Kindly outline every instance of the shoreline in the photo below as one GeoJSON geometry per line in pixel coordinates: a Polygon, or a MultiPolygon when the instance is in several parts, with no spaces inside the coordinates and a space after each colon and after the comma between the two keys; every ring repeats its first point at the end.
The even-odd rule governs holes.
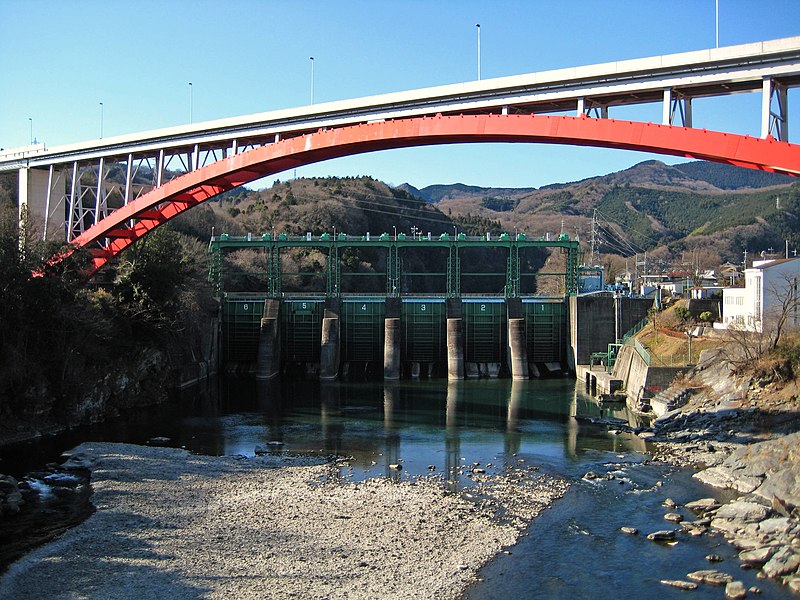
{"type": "Polygon", "coordinates": [[[0,579],[0,596],[19,597],[139,598],[148,595],[173,598],[220,597],[389,597],[456,598],[476,580],[478,570],[506,547],[513,545],[531,521],[569,488],[566,480],[522,470],[478,478],[473,501],[447,491],[441,477],[423,477],[397,482],[381,478],[352,483],[337,477],[337,466],[307,459],[260,456],[252,458],[198,456],[179,449],[87,442],[74,449],[66,467],[91,469],[95,514],[59,538],[16,561],[0,579]]]}

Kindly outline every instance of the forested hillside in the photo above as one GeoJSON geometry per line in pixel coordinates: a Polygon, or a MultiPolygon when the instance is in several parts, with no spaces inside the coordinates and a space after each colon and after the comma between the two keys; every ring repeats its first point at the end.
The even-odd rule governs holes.
{"type": "MultiPolygon", "coordinates": [[[[657,161],[646,161],[623,171],[570,183],[549,185],[536,190],[503,190],[501,194],[490,188],[462,190],[459,186],[433,186],[439,209],[452,216],[467,215],[498,221],[508,231],[520,230],[536,236],[564,232],[580,238],[588,251],[593,237],[602,263],[607,264],[612,272],[624,266],[626,257],[645,252],[665,266],[681,262],[687,252],[696,258],[695,268],[712,269],[727,261],[741,262],[745,249],[751,253],[783,248],[787,239],[791,248],[800,247],[800,184],[790,177],[701,161],[670,166],[657,161]]],[[[423,197],[430,196],[426,188],[419,191],[423,197]]]]}

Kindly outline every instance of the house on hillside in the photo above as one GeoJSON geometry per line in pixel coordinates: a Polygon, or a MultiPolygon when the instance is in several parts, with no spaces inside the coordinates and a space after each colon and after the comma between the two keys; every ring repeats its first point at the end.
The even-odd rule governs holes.
{"type": "Polygon", "coordinates": [[[800,284],[800,258],[754,261],[752,268],[745,269],[745,288],[726,288],[723,292],[723,316],[722,327],[733,328],[753,331],[761,333],[773,326],[782,313],[787,317],[787,327],[797,327],[800,323],[800,311],[798,307],[800,284]]]}
{"type": "Polygon", "coordinates": [[[654,296],[659,289],[662,295],[681,295],[688,294],[691,289],[696,288],[716,288],[717,284],[717,279],[713,270],[708,270],[701,274],[697,277],[688,271],[675,271],[654,275],[643,275],[640,293],[643,297],[654,296]]]}
{"type": "Polygon", "coordinates": [[[727,262],[721,266],[720,271],[721,279],[727,282],[732,286],[736,285],[739,281],[741,277],[741,273],[740,266],[729,262],[727,262]]]}

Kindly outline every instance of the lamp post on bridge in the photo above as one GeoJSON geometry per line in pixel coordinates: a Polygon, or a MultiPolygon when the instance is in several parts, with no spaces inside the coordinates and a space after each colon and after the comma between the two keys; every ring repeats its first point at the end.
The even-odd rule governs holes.
{"type": "Polygon", "coordinates": [[[481,79],[481,28],[480,23],[476,24],[477,36],[477,80],[480,81],[481,79]]]}
{"type": "Polygon", "coordinates": [[[100,139],[103,139],[103,131],[104,111],[104,106],[103,102],[99,102],[100,110],[100,139]]]}
{"type": "Polygon", "coordinates": [[[192,124],[193,120],[193,86],[192,82],[188,82],[189,92],[189,124],[192,124]]]}
{"type": "Polygon", "coordinates": [[[29,120],[30,128],[30,144],[33,145],[34,141],[33,135],[33,131],[32,118],[29,117],[28,120],[29,120]]]}
{"type": "Polygon", "coordinates": [[[312,56],[310,57],[311,69],[311,93],[310,102],[312,106],[314,103],[314,57],[312,56]]]}

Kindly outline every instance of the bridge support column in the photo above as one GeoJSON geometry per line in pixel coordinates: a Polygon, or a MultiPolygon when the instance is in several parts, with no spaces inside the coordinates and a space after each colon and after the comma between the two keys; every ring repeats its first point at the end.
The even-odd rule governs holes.
{"type": "MultiPolygon", "coordinates": [[[[29,231],[34,222],[44,227],[48,219],[47,203],[50,175],[48,170],[25,167],[18,171],[18,201],[20,236],[24,235],[25,229],[29,231]]],[[[63,219],[50,224],[52,229],[58,226],[63,227],[63,219]]],[[[39,237],[42,237],[41,231],[39,237]]]]}
{"type": "Polygon", "coordinates": [[[396,380],[400,378],[401,336],[401,327],[399,318],[385,318],[384,353],[384,380],[396,380]]]}
{"type": "Polygon", "coordinates": [[[447,318],[447,348],[448,370],[448,379],[453,380],[459,380],[464,379],[464,350],[462,342],[463,338],[463,324],[461,318],[447,318]]]}
{"type": "Polygon", "coordinates": [[[332,380],[337,378],[339,367],[339,321],[338,317],[324,317],[322,323],[320,358],[320,380],[332,380]]]}
{"type": "Polygon", "coordinates": [[[522,318],[513,318],[508,320],[508,338],[510,353],[511,371],[513,380],[524,380],[529,378],[525,328],[525,320],[522,318]]]}
{"type": "Polygon", "coordinates": [[[779,141],[788,141],[788,92],[786,87],[769,78],[764,78],[762,86],[762,130],[761,137],[766,138],[769,134],[779,141]]]}

